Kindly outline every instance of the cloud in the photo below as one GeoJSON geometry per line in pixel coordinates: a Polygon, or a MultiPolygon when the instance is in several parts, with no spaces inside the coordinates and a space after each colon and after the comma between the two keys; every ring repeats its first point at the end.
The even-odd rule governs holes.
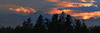
{"type": "Polygon", "coordinates": [[[63,12],[67,13],[65,14],[70,14],[72,16],[76,17],[78,19],[88,19],[92,17],[95,18],[95,19],[100,17],[99,13],[100,15],[100,11],[87,12],[80,10],[78,10],[66,9],[59,10],[59,8],[51,8],[51,10],[48,10],[48,13],[51,14],[59,14],[63,12]]]}
{"type": "Polygon", "coordinates": [[[52,14],[56,14],[54,13],[60,14],[62,12],[66,12],[64,13],[69,14],[77,18],[78,19],[88,19],[92,17],[96,19],[96,18],[100,17],[98,14],[100,14],[100,10],[98,9],[100,9],[97,4],[94,3],[97,1],[93,0],[54,0],[56,1],[51,0],[47,0],[48,2],[55,3],[54,6],[57,6],[53,8],[48,8],[50,9],[46,11],[49,11],[46,13],[52,14]],[[60,11],[60,9],[61,9],[61,10],[60,11]]]}
{"type": "Polygon", "coordinates": [[[95,18],[95,19],[100,17],[99,13],[100,15],[100,11],[96,11],[94,12],[90,12],[78,13],[73,14],[72,16],[76,17],[80,19],[88,19],[92,17],[95,18]],[[81,18],[77,17],[79,16],[83,17],[81,18]]]}
{"type": "Polygon", "coordinates": [[[19,6],[11,4],[0,4],[0,9],[5,10],[10,10],[8,9],[12,7],[13,8],[19,7],[19,6]]]}
{"type": "Polygon", "coordinates": [[[29,14],[30,13],[35,13],[36,12],[33,8],[25,7],[21,7],[19,8],[15,8],[17,9],[11,8],[9,8],[10,10],[16,13],[16,12],[19,13],[29,14]]]}
{"type": "Polygon", "coordinates": [[[60,2],[60,0],[47,0],[45,1],[52,2],[60,2]]]}
{"type": "Polygon", "coordinates": [[[88,7],[76,7],[78,8],[74,7],[66,7],[61,9],[68,9],[77,10],[81,10],[87,12],[99,11],[100,11],[100,8],[94,7],[95,6],[92,6],[88,7]]]}
{"type": "Polygon", "coordinates": [[[0,14],[8,14],[12,12],[8,9],[11,7],[13,8],[20,7],[18,5],[8,4],[0,4],[0,14]]]}
{"type": "Polygon", "coordinates": [[[96,1],[92,0],[86,0],[88,1],[84,0],[74,0],[76,1],[72,0],[60,0],[52,1],[54,0],[49,0],[47,1],[55,3],[56,2],[55,6],[64,7],[83,7],[81,6],[88,7],[93,6],[97,7],[98,6],[93,3],[96,1]]]}

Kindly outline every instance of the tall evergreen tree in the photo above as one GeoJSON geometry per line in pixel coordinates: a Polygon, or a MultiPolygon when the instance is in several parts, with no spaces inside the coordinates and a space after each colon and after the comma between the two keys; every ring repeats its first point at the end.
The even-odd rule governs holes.
{"type": "Polygon", "coordinates": [[[65,16],[66,16],[64,12],[62,12],[59,17],[58,24],[58,28],[60,33],[64,33],[65,27],[64,25],[65,21],[65,16]]]}
{"type": "Polygon", "coordinates": [[[87,33],[88,31],[88,29],[85,23],[85,20],[83,20],[82,27],[82,33],[87,33]]]}
{"type": "Polygon", "coordinates": [[[23,33],[32,33],[33,24],[31,22],[31,18],[27,18],[29,19],[26,21],[24,21],[22,28],[23,29],[23,33]]]}
{"type": "Polygon", "coordinates": [[[76,23],[75,28],[75,33],[82,33],[81,28],[81,24],[80,20],[76,20],[76,21],[75,25],[76,23]]]}
{"type": "Polygon", "coordinates": [[[58,25],[57,27],[58,23],[58,14],[54,14],[52,17],[52,20],[48,27],[48,29],[49,33],[58,33],[59,32],[58,29],[58,25]],[[52,32],[52,30],[53,30],[53,31],[52,32]]]}
{"type": "Polygon", "coordinates": [[[65,21],[65,16],[64,12],[62,12],[59,17],[59,21],[62,25],[65,21]]]}
{"type": "Polygon", "coordinates": [[[72,17],[68,14],[67,14],[64,24],[64,33],[73,33],[72,21],[72,17]]]}
{"type": "Polygon", "coordinates": [[[43,20],[43,16],[41,14],[38,18],[37,22],[34,27],[34,31],[32,32],[37,33],[46,33],[46,30],[44,24],[43,26],[44,21],[43,20]]]}

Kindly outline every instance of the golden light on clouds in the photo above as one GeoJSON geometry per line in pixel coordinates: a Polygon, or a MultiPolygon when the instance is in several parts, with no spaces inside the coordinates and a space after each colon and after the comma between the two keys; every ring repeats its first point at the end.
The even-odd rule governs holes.
{"type": "Polygon", "coordinates": [[[21,7],[19,8],[15,8],[17,9],[11,8],[9,8],[10,10],[18,12],[30,13],[32,13],[36,12],[33,8],[25,7],[21,7]]]}
{"type": "Polygon", "coordinates": [[[83,2],[88,2],[85,0],[80,0],[83,2]]]}
{"type": "Polygon", "coordinates": [[[60,0],[47,0],[45,1],[54,2],[60,2],[60,0]]]}
{"type": "Polygon", "coordinates": [[[77,1],[69,0],[63,0],[65,1],[61,0],[46,0],[53,3],[57,2],[56,3],[55,6],[58,6],[62,8],[63,7],[83,7],[81,6],[88,7],[93,6],[97,7],[98,6],[93,3],[97,1],[91,0],[75,0],[77,1]]]}
{"type": "Polygon", "coordinates": [[[100,11],[96,11],[94,12],[90,12],[78,13],[74,13],[72,16],[78,17],[76,16],[82,16],[82,19],[88,19],[92,17],[96,19],[96,18],[100,17],[99,13],[100,15],[100,11]]]}
{"type": "Polygon", "coordinates": [[[100,11],[90,12],[85,12],[77,13],[75,13],[80,11],[78,10],[73,10],[69,9],[59,10],[56,8],[51,8],[53,9],[49,11],[49,14],[61,14],[59,13],[65,12],[66,14],[70,14],[72,16],[76,17],[78,19],[88,19],[92,17],[96,19],[96,18],[100,17],[99,13],[100,15],[100,11]],[[79,16],[80,16],[80,17],[79,18],[79,16]]]}
{"type": "Polygon", "coordinates": [[[72,12],[70,11],[74,11],[76,10],[66,9],[62,10],[58,10],[58,8],[51,8],[53,9],[48,12],[50,14],[59,14],[63,12],[68,13],[72,12]]]}
{"type": "Polygon", "coordinates": [[[87,7],[93,6],[97,7],[98,6],[92,3],[77,3],[67,2],[63,1],[65,2],[62,2],[55,5],[62,7],[60,8],[65,7],[84,7],[82,6],[87,7]]]}
{"type": "MultiPolygon", "coordinates": [[[[64,0],[66,1],[57,0],[60,1],[56,3],[55,6],[59,6],[60,7],[52,8],[51,9],[49,12],[49,14],[57,14],[55,13],[59,14],[63,12],[67,13],[65,14],[70,14],[70,15],[75,17],[79,19],[88,19],[92,17],[96,19],[96,18],[100,17],[100,14],[99,16],[100,12],[100,11],[90,12],[80,12],[80,10],[72,10],[70,9],[58,10],[58,8],[71,7],[91,7],[89,6],[99,7],[93,3],[97,1],[91,0],[78,0],[74,1],[70,0],[64,0]],[[78,12],[80,13],[75,13],[78,12]]],[[[48,2],[52,2],[54,1],[50,1],[48,2]]]]}
{"type": "MultiPolygon", "coordinates": [[[[65,14],[70,14],[72,16],[76,17],[78,19],[88,19],[92,17],[96,19],[96,18],[100,17],[99,13],[100,15],[100,11],[90,12],[80,12],[80,10],[76,10],[68,9],[58,10],[59,8],[72,7],[91,7],[89,6],[99,7],[93,3],[97,1],[91,0],[74,0],[76,1],[72,0],[46,0],[49,2],[54,3],[56,3],[52,5],[55,6],[59,6],[54,8],[48,8],[51,10],[49,10],[45,13],[52,14],[59,14],[63,12],[67,13],[65,14]],[[76,13],[77,12],[79,13],[76,13]]],[[[26,7],[21,7],[19,8],[14,9],[16,8],[10,8],[10,10],[18,12],[31,13],[37,12],[32,8],[27,7],[29,8],[26,7]]],[[[82,11],[82,10],[81,9],[81,11],[82,11]]]]}

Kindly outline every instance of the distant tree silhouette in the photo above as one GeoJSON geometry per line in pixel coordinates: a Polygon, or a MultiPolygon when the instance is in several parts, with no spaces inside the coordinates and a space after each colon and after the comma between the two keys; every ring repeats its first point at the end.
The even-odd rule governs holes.
{"type": "Polygon", "coordinates": [[[85,20],[83,20],[81,21],[81,20],[78,19],[78,20],[76,20],[75,29],[74,31],[75,31],[75,33],[87,33],[88,32],[88,29],[85,23],[84,23],[85,22],[85,20]],[[82,22],[82,21],[84,21],[82,22]]]}
{"type": "Polygon", "coordinates": [[[65,16],[66,16],[64,12],[62,12],[59,17],[58,24],[58,28],[60,33],[64,33],[65,27],[64,22],[65,24],[65,16]]]}
{"type": "Polygon", "coordinates": [[[47,18],[45,18],[45,25],[44,23],[46,31],[44,32],[49,33],[48,29],[49,23],[50,25],[50,20],[47,18]]]}
{"type": "Polygon", "coordinates": [[[24,33],[22,32],[22,28],[19,24],[18,26],[16,26],[13,32],[14,33],[24,33]]]}
{"type": "Polygon", "coordinates": [[[64,12],[62,12],[59,17],[59,22],[63,24],[65,21],[65,16],[64,12]]]}
{"type": "Polygon", "coordinates": [[[33,24],[31,22],[31,18],[27,18],[29,19],[26,21],[24,21],[22,28],[23,29],[23,33],[32,33],[33,24]]]}
{"type": "Polygon", "coordinates": [[[44,25],[43,26],[44,20],[43,22],[43,17],[44,16],[40,15],[37,21],[37,22],[34,27],[34,31],[32,32],[37,33],[46,33],[46,29],[44,25]]]}
{"type": "Polygon", "coordinates": [[[75,25],[76,23],[75,28],[75,33],[82,33],[81,30],[81,24],[80,20],[76,20],[76,21],[75,25]]]}
{"type": "Polygon", "coordinates": [[[73,33],[72,21],[72,17],[68,14],[67,13],[66,19],[64,20],[66,20],[64,24],[65,28],[64,32],[65,31],[64,33],[73,33]]]}
{"type": "Polygon", "coordinates": [[[47,18],[45,18],[46,29],[47,28],[48,30],[48,25],[50,24],[50,20],[47,18]]]}
{"type": "Polygon", "coordinates": [[[88,29],[85,23],[85,20],[83,20],[82,27],[82,33],[87,33],[88,31],[88,29]]]}
{"type": "Polygon", "coordinates": [[[58,33],[59,32],[58,29],[60,27],[57,27],[58,23],[58,14],[54,14],[52,17],[52,20],[48,27],[48,29],[49,33],[58,33]],[[52,32],[52,30],[53,30],[53,31],[52,32]]]}
{"type": "Polygon", "coordinates": [[[0,33],[4,33],[4,29],[6,28],[2,27],[0,29],[0,33]]]}
{"type": "Polygon", "coordinates": [[[10,27],[3,28],[5,27],[0,28],[0,33],[13,33],[12,30],[13,32],[13,28],[9,26],[10,27]]]}

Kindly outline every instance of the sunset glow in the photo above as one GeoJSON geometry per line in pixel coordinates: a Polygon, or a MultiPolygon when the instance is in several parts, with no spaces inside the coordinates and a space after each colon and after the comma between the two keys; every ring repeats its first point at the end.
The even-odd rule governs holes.
{"type": "MultiPolygon", "coordinates": [[[[96,18],[100,17],[99,13],[100,15],[100,11],[88,12],[80,12],[80,10],[74,10],[68,9],[58,10],[58,8],[73,7],[88,7],[93,6],[98,8],[98,6],[93,3],[97,1],[91,0],[75,0],[77,1],[68,0],[62,1],[60,0],[56,1],[58,0],[54,1],[55,2],[56,2],[55,6],[59,6],[55,8],[51,8],[51,11],[50,9],[48,13],[51,14],[59,14],[63,12],[67,13],[65,14],[70,14],[72,16],[76,17],[78,19],[88,19],[92,17],[96,19],[96,18]],[[77,12],[79,13],[76,13],[77,12]]],[[[53,0],[49,1],[51,0],[48,0],[48,1],[53,3],[53,0]]],[[[81,9],[81,11],[82,11],[82,10],[81,9]]]]}
{"type": "Polygon", "coordinates": [[[80,13],[76,13],[71,16],[73,16],[77,17],[78,16],[82,16],[83,18],[81,19],[88,19],[92,17],[96,19],[96,18],[100,17],[99,13],[100,15],[100,11],[96,11],[94,12],[88,12],[80,13]]]}
{"type": "Polygon", "coordinates": [[[79,3],[67,2],[64,1],[55,5],[62,7],[60,8],[65,7],[83,7],[81,6],[88,7],[93,6],[97,7],[98,6],[92,3],[93,2],[89,3],[79,3]]]}
{"type": "Polygon", "coordinates": [[[49,10],[51,11],[47,13],[52,14],[59,14],[63,12],[68,13],[72,12],[70,11],[76,11],[74,10],[68,9],[60,10],[56,9],[58,8],[52,8],[52,10],[49,10]]]}
{"type": "Polygon", "coordinates": [[[31,13],[37,12],[32,8],[30,8],[26,7],[28,8],[21,7],[19,8],[15,8],[17,9],[11,8],[9,8],[10,10],[18,12],[30,13],[33,12],[31,13]]]}
{"type": "Polygon", "coordinates": [[[87,12],[75,13],[79,11],[77,10],[73,10],[69,9],[59,10],[56,8],[52,8],[52,10],[50,10],[49,14],[59,14],[63,12],[67,13],[65,14],[70,14],[72,16],[76,17],[78,19],[88,19],[92,17],[96,19],[96,18],[100,17],[99,13],[100,15],[100,11],[91,12],[87,12]]]}
{"type": "MultiPolygon", "coordinates": [[[[92,17],[96,19],[96,18],[100,17],[99,13],[100,15],[100,11],[88,12],[83,12],[85,11],[81,12],[80,11],[80,10],[76,10],[68,9],[58,10],[59,8],[72,7],[91,7],[89,6],[99,7],[93,3],[97,1],[91,0],[77,0],[73,2],[72,0],[67,0],[63,1],[59,0],[45,0],[52,3],[55,3],[54,6],[59,6],[54,8],[48,8],[50,9],[46,12],[44,13],[53,14],[59,14],[63,12],[67,13],[65,14],[70,14],[72,16],[76,17],[78,19],[88,19],[92,17]],[[80,1],[80,2],[79,3],[79,1],[80,1]],[[79,13],[76,13],[77,12],[79,13]]],[[[32,13],[36,12],[33,8],[25,7],[22,7],[18,8],[14,9],[16,8],[10,8],[10,10],[18,12],[31,13],[32,11],[32,13]]],[[[81,11],[82,11],[83,10],[81,10],[81,11]]]]}
{"type": "Polygon", "coordinates": [[[88,2],[85,0],[80,0],[83,2],[88,2]]]}

